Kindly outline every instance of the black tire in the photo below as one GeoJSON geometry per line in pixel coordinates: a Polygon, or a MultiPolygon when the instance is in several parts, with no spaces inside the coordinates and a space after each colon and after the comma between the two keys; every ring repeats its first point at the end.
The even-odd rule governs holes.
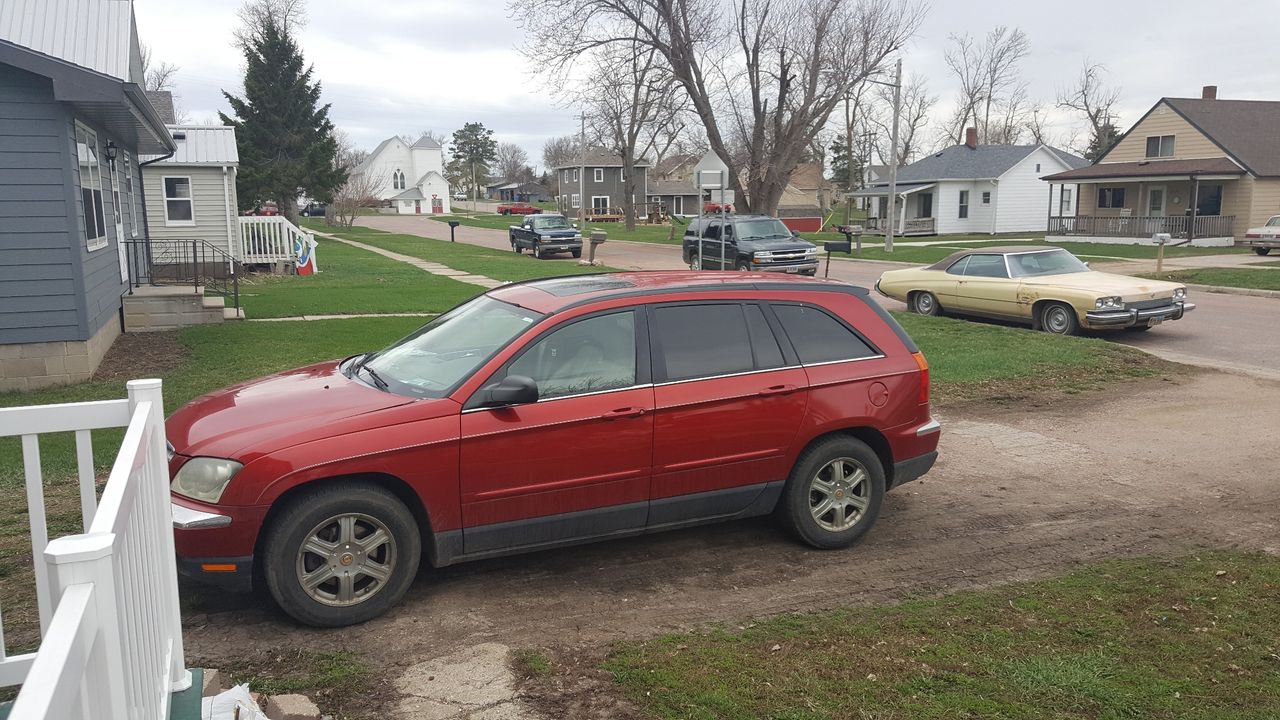
{"type": "Polygon", "coordinates": [[[524,253],[522,249],[518,243],[514,241],[511,242],[512,249],[515,253],[520,254],[524,253]]]}
{"type": "Polygon", "coordinates": [[[571,254],[573,258],[582,258],[582,248],[572,249],[571,254]]]}
{"type": "Polygon", "coordinates": [[[781,521],[803,542],[820,549],[835,549],[849,546],[864,534],[875,522],[881,507],[885,491],[885,474],[879,458],[873,450],[860,440],[845,435],[836,435],[815,443],[801,454],[792,470],[777,509],[781,521]],[[850,526],[842,530],[834,530],[824,526],[814,515],[815,494],[820,494],[815,485],[815,479],[821,479],[820,472],[827,473],[829,465],[838,461],[856,463],[866,475],[860,482],[865,488],[853,487],[860,493],[864,492],[866,505],[852,521],[850,526]]]}
{"type": "Polygon", "coordinates": [[[735,270],[740,271],[751,271],[750,263],[745,260],[738,260],[735,264],[735,270]]]}
{"type": "Polygon", "coordinates": [[[532,249],[531,251],[534,257],[535,258],[540,260],[545,258],[544,257],[542,250],[541,250],[537,241],[532,244],[532,249]]]}
{"type": "Polygon", "coordinates": [[[1079,321],[1074,309],[1064,303],[1052,302],[1044,305],[1041,309],[1039,319],[1040,329],[1051,334],[1069,336],[1079,334],[1079,321]]]}
{"type": "Polygon", "coordinates": [[[702,270],[701,260],[697,254],[693,254],[687,262],[689,266],[690,270],[698,271],[702,270]]]}
{"type": "MultiPolygon", "coordinates": [[[[281,609],[301,623],[321,627],[339,627],[363,622],[381,615],[399,602],[415,578],[421,558],[421,536],[413,514],[393,493],[370,483],[351,482],[327,485],[298,495],[272,522],[263,546],[263,572],[268,589],[281,609]],[[328,521],[344,515],[357,515],[363,518],[355,528],[381,526],[391,539],[372,550],[381,555],[391,569],[386,581],[378,582],[372,576],[356,574],[351,583],[356,592],[369,591],[368,597],[345,605],[327,604],[303,589],[298,564],[314,563],[313,571],[321,569],[326,563],[321,555],[302,552],[302,544],[328,521]]],[[[335,553],[332,567],[352,566],[358,570],[363,559],[359,550],[348,551],[353,545],[341,545],[340,536],[334,536],[335,553]]],[[[333,595],[337,595],[343,582],[333,577],[333,595]]],[[[316,591],[321,593],[331,581],[324,581],[316,591]]],[[[360,537],[367,538],[373,534],[370,530],[360,537]]],[[[340,527],[335,521],[327,527],[340,527]]]]}
{"type": "Polygon", "coordinates": [[[937,298],[933,293],[926,291],[919,291],[911,295],[910,310],[915,313],[927,316],[936,316],[941,315],[942,310],[937,298]]]}
{"type": "Polygon", "coordinates": [[[1253,247],[1253,252],[1260,256],[1265,256],[1270,253],[1272,248],[1268,247],[1253,247]]]}

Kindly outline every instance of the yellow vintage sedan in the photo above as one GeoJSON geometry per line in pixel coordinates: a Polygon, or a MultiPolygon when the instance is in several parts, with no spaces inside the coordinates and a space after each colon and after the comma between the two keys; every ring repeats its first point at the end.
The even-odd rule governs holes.
{"type": "Polygon", "coordinates": [[[1178,320],[1194,308],[1181,284],[1094,271],[1065,249],[1041,246],[987,247],[957,252],[935,264],[924,267],[885,272],[874,286],[881,294],[906,302],[911,311],[925,315],[950,313],[1016,321],[1056,334],[1071,335],[1082,329],[1125,329],[1141,332],[1169,320],[1178,320]]]}

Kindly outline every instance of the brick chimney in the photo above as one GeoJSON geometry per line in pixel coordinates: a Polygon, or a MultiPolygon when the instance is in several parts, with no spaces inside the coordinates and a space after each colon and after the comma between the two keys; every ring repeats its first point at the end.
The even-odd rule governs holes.
{"type": "Polygon", "coordinates": [[[971,149],[976,149],[978,144],[977,137],[977,131],[975,127],[968,127],[965,132],[965,145],[971,149]]]}
{"type": "Polygon", "coordinates": [[[1216,85],[1207,85],[1202,87],[1202,99],[1211,100],[1217,100],[1217,91],[1218,89],[1216,85]]]}

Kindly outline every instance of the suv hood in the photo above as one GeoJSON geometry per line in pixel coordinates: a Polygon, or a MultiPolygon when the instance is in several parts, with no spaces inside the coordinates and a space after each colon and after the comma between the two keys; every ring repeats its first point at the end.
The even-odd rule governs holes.
{"type": "Polygon", "coordinates": [[[739,244],[750,245],[753,250],[762,251],[797,250],[803,250],[815,247],[813,243],[803,240],[790,238],[786,239],[742,239],[739,244]]]}
{"type": "Polygon", "coordinates": [[[345,430],[342,420],[414,402],[445,402],[428,400],[423,401],[382,391],[346,377],[338,369],[339,361],[330,361],[238,384],[197,398],[172,414],[166,421],[166,433],[176,452],[183,455],[231,458],[246,463],[249,458],[299,443],[340,434],[345,430]]]}

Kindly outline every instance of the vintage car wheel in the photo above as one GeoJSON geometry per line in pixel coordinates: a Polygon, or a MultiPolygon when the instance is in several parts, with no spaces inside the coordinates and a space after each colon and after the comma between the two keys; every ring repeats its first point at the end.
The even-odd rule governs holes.
{"type": "Polygon", "coordinates": [[[840,435],[827,438],[804,451],[793,468],[779,504],[779,514],[787,526],[805,543],[820,549],[835,549],[849,546],[867,531],[877,518],[885,491],[884,471],[878,456],[864,443],[852,437],[840,435]]]}
{"type": "Polygon", "coordinates": [[[941,308],[935,295],[930,292],[925,291],[921,291],[916,293],[912,296],[911,309],[915,313],[927,316],[936,316],[941,314],[941,308]]]}
{"type": "Polygon", "coordinates": [[[1254,247],[1253,250],[1257,255],[1261,256],[1265,256],[1269,254],[1272,248],[1268,247],[1254,247]]]}
{"type": "Polygon", "coordinates": [[[1079,323],[1075,312],[1070,306],[1060,303],[1051,303],[1044,306],[1041,312],[1040,323],[1041,329],[1051,334],[1066,335],[1076,335],[1079,329],[1079,323]]]}
{"type": "Polygon", "coordinates": [[[385,613],[401,599],[415,577],[421,557],[421,541],[417,523],[408,508],[389,491],[368,483],[355,482],[326,485],[298,496],[273,520],[264,544],[263,556],[266,585],[281,608],[298,621],[312,626],[335,627],[363,622],[385,613]]]}

